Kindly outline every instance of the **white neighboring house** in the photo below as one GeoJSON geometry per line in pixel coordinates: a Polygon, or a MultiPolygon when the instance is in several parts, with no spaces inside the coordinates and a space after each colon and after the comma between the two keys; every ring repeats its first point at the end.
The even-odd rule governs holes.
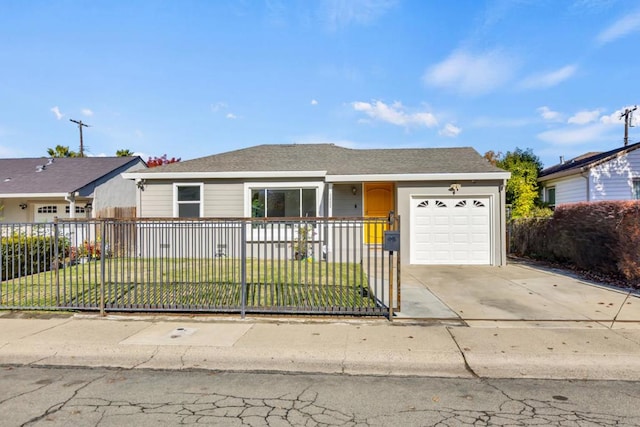
{"type": "Polygon", "coordinates": [[[618,148],[607,152],[595,153],[588,153],[545,169],[540,174],[538,179],[542,192],[542,199],[553,207],[563,204],[571,203],[612,200],[640,200],[640,146],[639,142],[634,144],[618,148]]]}
{"type": "Polygon", "coordinates": [[[122,178],[121,173],[135,170],[146,169],[146,164],[139,156],[132,157],[16,158],[0,159],[0,205],[3,209],[0,213],[0,223],[39,223],[50,222],[55,218],[89,218],[106,207],[132,207],[136,205],[136,196],[135,183],[122,178]]]}
{"type": "MultiPolygon", "coordinates": [[[[402,218],[401,237],[401,260],[403,264],[471,264],[502,265],[506,264],[505,221],[505,185],[510,173],[491,165],[471,147],[398,149],[351,149],[329,144],[277,144],[257,146],[124,174],[126,178],[135,180],[138,190],[137,214],[141,217],[169,218],[210,217],[226,218],[251,217],[386,217],[392,210],[402,218]]],[[[363,233],[364,244],[379,244],[383,233],[363,233]]]]}

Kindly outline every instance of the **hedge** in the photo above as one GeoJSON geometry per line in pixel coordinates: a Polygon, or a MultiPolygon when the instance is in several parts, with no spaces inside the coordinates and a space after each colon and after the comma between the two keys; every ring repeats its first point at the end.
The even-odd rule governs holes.
{"type": "MultiPolygon", "coordinates": [[[[27,236],[17,234],[10,236],[0,238],[0,258],[1,280],[8,280],[17,277],[39,273],[50,270],[53,264],[55,239],[50,236],[27,236]]],[[[60,250],[66,247],[64,239],[59,239],[60,250]]]]}
{"type": "Polygon", "coordinates": [[[609,275],[618,276],[631,281],[640,280],[640,201],[604,201],[563,205],[556,208],[552,217],[543,219],[535,218],[525,218],[512,221],[510,225],[511,237],[510,243],[512,253],[537,259],[574,264],[578,269],[609,275]]]}

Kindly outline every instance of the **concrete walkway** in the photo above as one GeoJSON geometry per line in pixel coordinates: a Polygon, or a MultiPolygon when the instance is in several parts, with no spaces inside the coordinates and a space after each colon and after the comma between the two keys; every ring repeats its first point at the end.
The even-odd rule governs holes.
{"type": "Polygon", "coordinates": [[[74,315],[0,312],[0,365],[91,366],[126,368],[304,372],[333,373],[355,375],[401,375],[451,377],[608,379],[640,380],[640,299],[630,294],[584,283],[577,279],[526,266],[513,265],[501,268],[481,267],[410,267],[403,271],[403,312],[393,321],[364,319],[281,319],[178,316],[101,316],[89,314],[74,315]]]}

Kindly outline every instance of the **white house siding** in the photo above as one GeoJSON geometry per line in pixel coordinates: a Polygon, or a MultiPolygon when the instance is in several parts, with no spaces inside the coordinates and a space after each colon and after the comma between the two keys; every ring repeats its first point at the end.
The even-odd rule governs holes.
{"type": "Polygon", "coordinates": [[[359,184],[334,184],[333,189],[333,217],[361,217],[363,214],[363,203],[362,186],[359,184]],[[353,194],[353,188],[356,188],[356,195],[353,194]]]}
{"type": "Polygon", "coordinates": [[[556,201],[556,206],[561,204],[582,202],[586,201],[587,189],[587,179],[581,176],[573,176],[571,177],[563,178],[556,180],[549,181],[545,185],[546,188],[555,187],[556,201]]]}
{"type": "MultiPolygon", "coordinates": [[[[470,197],[479,196],[490,203],[490,215],[489,219],[490,235],[490,265],[505,265],[506,261],[505,237],[502,233],[504,225],[501,221],[505,209],[499,189],[502,181],[471,182],[457,181],[461,186],[460,191],[456,192],[455,197],[470,197]]],[[[454,197],[449,188],[452,182],[397,182],[397,201],[398,213],[401,217],[401,264],[410,264],[411,260],[410,254],[411,246],[411,199],[418,196],[438,196],[444,198],[454,197]]]]}
{"type": "Polygon", "coordinates": [[[634,150],[634,151],[596,166],[590,170],[590,201],[613,200],[628,200],[632,198],[633,178],[640,177],[640,150],[634,150]]]}

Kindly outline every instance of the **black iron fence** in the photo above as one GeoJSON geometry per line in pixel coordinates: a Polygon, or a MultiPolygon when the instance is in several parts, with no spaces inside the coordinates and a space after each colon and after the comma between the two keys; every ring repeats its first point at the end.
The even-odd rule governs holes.
{"type": "Polygon", "coordinates": [[[223,312],[236,313],[282,313],[391,316],[393,309],[393,289],[399,285],[396,275],[399,253],[382,250],[382,235],[389,226],[388,218],[240,219],[142,219],[60,220],[44,224],[1,224],[0,264],[2,273],[0,285],[0,309],[23,309],[125,311],[223,312]]]}

